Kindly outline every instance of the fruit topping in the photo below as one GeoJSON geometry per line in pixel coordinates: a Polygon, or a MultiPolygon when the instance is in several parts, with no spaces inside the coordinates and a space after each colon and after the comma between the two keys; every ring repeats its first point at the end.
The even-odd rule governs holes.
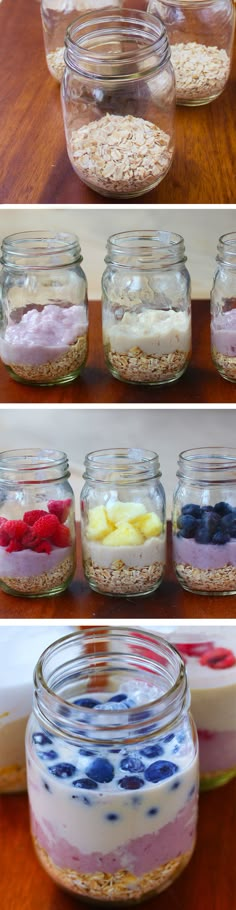
{"type": "Polygon", "coordinates": [[[215,533],[212,538],[212,542],[217,545],[223,545],[230,541],[230,534],[219,529],[215,533]]]}
{"type": "Polygon", "coordinates": [[[223,501],[219,502],[220,503],[215,504],[214,509],[219,515],[224,516],[232,511],[232,506],[227,503],[223,501]]]}
{"type": "Polygon", "coordinates": [[[68,527],[64,525],[59,525],[52,539],[54,545],[60,548],[67,547],[71,544],[71,536],[70,531],[68,527]]]}
{"type": "Polygon", "coordinates": [[[50,766],[48,770],[49,770],[50,773],[59,778],[70,778],[75,774],[76,770],[76,769],[75,765],[68,763],[64,763],[64,762],[56,765],[50,766]]]}
{"type": "Polygon", "coordinates": [[[81,778],[73,781],[73,785],[75,788],[88,789],[93,790],[97,789],[98,785],[96,781],[89,778],[81,778]]]}
{"type": "Polygon", "coordinates": [[[201,511],[201,507],[198,505],[190,504],[186,504],[188,505],[183,506],[182,510],[182,514],[189,514],[197,518],[200,517],[201,511]]]}
{"type": "Polygon", "coordinates": [[[26,522],[21,520],[10,520],[5,522],[4,526],[4,530],[8,535],[10,539],[21,541],[24,535],[28,530],[26,522]]]}
{"type": "Polygon", "coordinates": [[[36,535],[41,539],[49,538],[50,540],[54,536],[60,526],[59,522],[56,516],[48,514],[36,521],[33,527],[36,535]]]}
{"type": "Polygon", "coordinates": [[[206,665],[213,669],[226,669],[232,666],[236,663],[236,659],[232,651],[228,649],[219,647],[217,648],[212,647],[205,652],[200,659],[200,665],[206,665]]]}
{"type": "Polygon", "coordinates": [[[114,769],[112,764],[107,759],[103,758],[96,758],[89,767],[87,772],[89,777],[99,783],[107,783],[113,780],[114,774],[114,769]]]}
{"type": "Polygon", "coordinates": [[[104,545],[113,547],[120,546],[137,546],[143,544],[143,536],[133,525],[128,522],[124,523],[121,523],[117,529],[113,531],[105,537],[103,541],[104,545]]]}
{"type": "Polygon", "coordinates": [[[96,706],[101,704],[98,700],[85,696],[81,696],[81,697],[75,700],[74,699],[74,704],[79,705],[86,708],[93,708],[96,706]]]}
{"type": "Polygon", "coordinates": [[[69,515],[71,504],[72,506],[72,499],[62,500],[52,501],[48,502],[48,510],[50,514],[54,514],[58,518],[59,522],[63,524],[67,519],[69,515]]]}
{"type": "Polygon", "coordinates": [[[42,553],[47,553],[48,555],[50,554],[52,550],[52,546],[49,541],[45,540],[38,543],[34,547],[35,552],[42,553]]]}
{"type": "Polygon", "coordinates": [[[157,757],[162,755],[164,750],[162,746],[158,744],[153,745],[147,746],[140,750],[142,755],[148,758],[152,758],[157,757]]]}
{"type": "Polygon", "coordinates": [[[142,503],[132,502],[123,502],[117,501],[108,503],[106,507],[102,505],[89,509],[86,533],[89,540],[99,540],[107,546],[130,546],[141,545],[146,539],[159,536],[162,532],[163,528],[161,520],[155,512],[147,512],[145,507],[142,503]]]}
{"type": "Polygon", "coordinates": [[[22,550],[22,545],[20,541],[14,540],[12,539],[6,548],[6,552],[10,553],[14,552],[18,552],[22,550]]]}
{"type": "Polygon", "coordinates": [[[120,764],[121,771],[122,769],[131,773],[137,772],[141,772],[145,770],[145,766],[138,755],[135,753],[126,755],[121,761],[120,764]]]}
{"type": "Polygon", "coordinates": [[[146,513],[145,507],[142,503],[132,502],[119,502],[119,501],[107,506],[107,512],[109,520],[115,525],[132,522],[139,518],[146,513]]]}
{"type": "Polygon", "coordinates": [[[228,543],[231,538],[236,538],[236,509],[229,504],[222,501],[213,506],[210,505],[202,506],[191,504],[183,506],[181,512],[173,526],[177,531],[177,535],[186,538],[194,538],[198,544],[207,544],[212,543],[215,545],[221,546],[228,543]]]}
{"type": "Polygon", "coordinates": [[[30,527],[34,525],[37,520],[46,515],[48,515],[47,511],[38,509],[36,509],[24,513],[23,519],[30,527]]]}
{"type": "Polygon", "coordinates": [[[43,746],[45,745],[52,744],[52,739],[47,736],[47,735],[40,731],[33,734],[32,739],[35,744],[43,746]]]}
{"type": "Polygon", "coordinates": [[[153,763],[145,770],[145,779],[154,783],[156,783],[166,778],[170,777],[174,774],[179,770],[177,765],[172,762],[161,760],[153,763]]]}
{"type": "Polygon", "coordinates": [[[193,516],[189,514],[184,514],[178,518],[177,522],[177,526],[181,531],[181,536],[189,538],[194,537],[198,526],[198,520],[193,516]]]}
{"type": "Polygon", "coordinates": [[[137,776],[131,776],[129,777],[125,776],[118,781],[118,785],[123,789],[128,790],[134,790],[139,789],[144,786],[144,782],[143,779],[137,776]]]}

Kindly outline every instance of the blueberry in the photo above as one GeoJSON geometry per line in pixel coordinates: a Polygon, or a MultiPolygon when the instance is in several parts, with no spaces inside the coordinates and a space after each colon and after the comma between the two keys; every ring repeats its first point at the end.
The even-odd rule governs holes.
{"type": "Polygon", "coordinates": [[[205,528],[208,532],[211,537],[216,532],[221,520],[219,515],[218,515],[213,512],[205,512],[203,516],[202,517],[201,522],[199,527],[201,527],[205,528]]]}
{"type": "Polygon", "coordinates": [[[119,748],[111,748],[113,749],[109,749],[109,752],[113,754],[115,754],[120,753],[121,749],[119,748]]]}
{"type": "Polygon", "coordinates": [[[48,750],[48,751],[41,752],[37,752],[38,757],[43,760],[51,760],[56,759],[58,758],[58,754],[56,751],[52,750],[48,750]]]}
{"type": "Polygon", "coordinates": [[[120,693],[118,694],[113,696],[109,699],[107,700],[110,702],[117,702],[117,703],[125,700],[126,698],[127,700],[127,695],[124,693],[120,693]]]}
{"type": "Polygon", "coordinates": [[[153,807],[151,808],[147,811],[147,815],[150,816],[154,816],[159,813],[159,808],[157,807],[153,807]]]}
{"type": "Polygon", "coordinates": [[[101,705],[99,701],[93,698],[88,697],[84,696],[86,697],[81,697],[75,700],[73,704],[79,705],[86,708],[92,708],[98,705],[101,705]]]}
{"type": "Polygon", "coordinates": [[[208,506],[203,506],[201,511],[202,513],[202,517],[205,514],[214,512],[214,508],[213,506],[207,505],[208,506]]]}
{"type": "Polygon", "coordinates": [[[188,515],[183,515],[178,518],[177,523],[178,528],[181,530],[181,536],[187,538],[194,537],[197,527],[198,521],[194,516],[188,515]]]}
{"type": "Polygon", "coordinates": [[[94,780],[100,783],[108,783],[113,779],[114,775],[114,769],[112,764],[106,759],[100,758],[96,758],[91,764],[88,769],[88,775],[94,780]]]}
{"type": "Polygon", "coordinates": [[[224,516],[232,511],[232,507],[227,503],[223,501],[220,502],[216,504],[215,503],[214,509],[220,516],[224,516]]]}
{"type": "Polygon", "coordinates": [[[158,761],[151,764],[145,771],[145,776],[146,780],[156,783],[162,780],[171,776],[179,770],[177,765],[171,762],[162,760],[163,761],[158,761]]]}
{"type": "Polygon", "coordinates": [[[142,778],[135,776],[128,776],[130,777],[125,776],[118,781],[118,785],[123,789],[128,790],[134,790],[139,789],[144,786],[144,782],[142,778]]]}
{"type": "Polygon", "coordinates": [[[171,785],[170,789],[173,790],[177,789],[180,785],[180,781],[176,781],[171,785]]]}
{"type": "Polygon", "coordinates": [[[48,736],[41,732],[36,732],[38,733],[34,733],[32,737],[34,743],[43,746],[48,744],[52,744],[52,738],[51,740],[48,736]]]}
{"type": "Polygon", "coordinates": [[[142,755],[148,758],[152,758],[157,757],[162,755],[164,751],[163,747],[159,744],[155,744],[157,745],[152,745],[144,747],[141,751],[141,755],[142,755]]]}
{"type": "Polygon", "coordinates": [[[90,757],[95,755],[94,751],[81,747],[80,746],[79,751],[80,755],[87,757],[90,757]]]}
{"type": "Polygon", "coordinates": [[[229,542],[230,538],[230,534],[225,531],[217,530],[217,532],[213,535],[212,539],[212,543],[218,545],[223,545],[228,542],[229,542]]]}
{"type": "Polygon", "coordinates": [[[195,540],[199,543],[204,544],[210,543],[211,541],[212,536],[207,527],[201,526],[197,529],[195,536],[195,540]]]}
{"type": "Polygon", "coordinates": [[[68,763],[59,763],[59,764],[49,767],[49,769],[50,773],[59,778],[69,778],[73,776],[76,771],[76,766],[73,765],[68,763]]]}
{"type": "Polygon", "coordinates": [[[129,773],[137,772],[141,772],[145,770],[145,766],[137,754],[133,753],[133,754],[128,755],[123,758],[120,763],[120,768],[123,770],[131,772],[129,773]]]}
{"type": "Polygon", "coordinates": [[[197,518],[199,518],[201,514],[201,507],[198,505],[192,504],[188,504],[182,507],[182,514],[185,515],[189,514],[197,518]]]}
{"type": "Polygon", "coordinates": [[[167,743],[173,740],[174,738],[174,733],[171,733],[167,735],[163,738],[163,742],[166,743],[167,743]]]}
{"type": "Polygon", "coordinates": [[[73,786],[77,788],[93,790],[97,789],[97,784],[95,781],[88,778],[81,778],[73,781],[73,786]]]}
{"type": "Polygon", "coordinates": [[[107,820],[113,822],[119,820],[119,815],[115,813],[108,813],[105,817],[107,820]]]}

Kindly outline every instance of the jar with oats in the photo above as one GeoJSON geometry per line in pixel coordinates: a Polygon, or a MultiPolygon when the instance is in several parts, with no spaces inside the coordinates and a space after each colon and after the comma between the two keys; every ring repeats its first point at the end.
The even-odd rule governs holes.
{"type": "Polygon", "coordinates": [[[72,165],[80,179],[94,190],[105,196],[122,197],[132,197],[140,195],[155,187],[166,175],[172,163],[174,148],[173,132],[175,104],[175,83],[168,41],[164,25],[160,20],[139,11],[111,9],[96,13],[90,13],[77,19],[67,31],[65,43],[65,54],[66,68],[62,84],[62,103],[68,153],[72,165]]]}
{"type": "Polygon", "coordinates": [[[228,380],[234,382],[236,381],[236,232],[232,232],[224,235],[219,239],[217,261],[218,265],[215,273],[211,295],[211,345],[213,362],[223,377],[228,380]]]}
{"type": "Polygon", "coordinates": [[[116,378],[124,381],[149,385],[168,383],[177,380],[184,372],[188,364],[191,351],[191,316],[190,277],[185,265],[186,259],[184,241],[180,235],[165,231],[131,231],[110,236],[107,244],[106,267],[102,281],[103,315],[103,339],[105,356],[107,367],[116,378]]]}
{"type": "Polygon", "coordinates": [[[185,0],[149,0],[148,7],[149,12],[162,18],[167,31],[171,49],[171,60],[175,72],[176,86],[176,100],[179,104],[192,106],[206,104],[218,97],[225,88],[230,72],[232,56],[235,18],[233,0],[185,0]]]}
{"type": "Polygon", "coordinates": [[[121,3],[119,0],[41,0],[41,13],[46,60],[49,71],[55,80],[60,83],[62,79],[65,67],[64,58],[64,53],[65,49],[64,44],[66,30],[78,15],[87,11],[113,6],[120,7],[121,3]]]}
{"type": "Polygon", "coordinates": [[[92,589],[102,593],[127,596],[149,594],[159,586],[163,576],[165,567],[166,536],[165,495],[160,479],[161,474],[158,454],[144,449],[126,449],[120,448],[103,450],[87,454],[85,461],[85,484],[81,493],[81,526],[83,561],[85,575],[92,589]]]}

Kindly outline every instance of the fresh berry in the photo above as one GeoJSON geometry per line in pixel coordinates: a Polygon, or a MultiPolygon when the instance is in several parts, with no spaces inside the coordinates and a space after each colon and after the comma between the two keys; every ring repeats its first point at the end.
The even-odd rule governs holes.
{"type": "Polygon", "coordinates": [[[207,514],[205,513],[210,513],[214,512],[214,508],[213,506],[207,505],[208,506],[203,506],[201,512],[202,510],[202,515],[207,514]]]}
{"type": "Polygon", "coordinates": [[[33,510],[24,513],[23,519],[30,527],[34,525],[36,521],[40,519],[40,518],[48,515],[47,511],[38,509],[33,510]]]}
{"type": "Polygon", "coordinates": [[[140,750],[142,755],[148,758],[154,758],[162,755],[164,750],[163,751],[163,747],[159,744],[153,745],[155,744],[148,746],[147,746],[140,750]]]}
{"type": "Polygon", "coordinates": [[[232,511],[232,507],[227,503],[223,501],[220,502],[216,504],[215,504],[214,508],[215,512],[219,514],[220,516],[224,516],[232,511]]]}
{"type": "Polygon", "coordinates": [[[207,529],[209,533],[209,535],[213,536],[213,535],[216,531],[217,530],[221,520],[219,515],[211,511],[210,512],[208,511],[203,514],[201,521],[201,527],[203,527],[207,529]]]}
{"type": "Polygon", "coordinates": [[[113,779],[114,775],[114,769],[112,764],[106,759],[100,758],[96,758],[91,764],[88,769],[88,776],[99,783],[108,783],[113,779]]]}
{"type": "Polygon", "coordinates": [[[189,514],[197,518],[199,518],[201,514],[201,507],[198,505],[190,504],[188,504],[182,507],[182,514],[185,515],[189,514]]]}
{"type": "Polygon", "coordinates": [[[215,534],[213,535],[212,539],[212,543],[218,545],[223,545],[229,542],[230,538],[230,534],[229,533],[225,531],[217,530],[215,534]]]}
{"type": "Polygon", "coordinates": [[[37,536],[41,539],[53,538],[57,531],[60,526],[58,519],[55,515],[49,515],[44,516],[36,521],[34,525],[34,531],[37,536]]]}
{"type": "Polygon", "coordinates": [[[143,779],[136,776],[131,776],[129,777],[125,776],[118,781],[118,785],[123,789],[128,790],[134,790],[139,789],[144,786],[144,782],[143,779]]]}
{"type": "Polygon", "coordinates": [[[177,765],[173,763],[168,761],[161,760],[153,763],[145,770],[145,776],[146,780],[151,782],[156,783],[166,778],[170,777],[174,774],[179,770],[177,765]]]}
{"type": "Polygon", "coordinates": [[[58,757],[58,753],[52,749],[53,750],[43,751],[37,752],[38,757],[42,760],[50,760],[57,759],[58,757]]]}
{"type": "Polygon", "coordinates": [[[48,502],[48,507],[49,513],[55,515],[58,519],[60,523],[64,523],[68,517],[70,509],[72,503],[72,499],[62,500],[52,501],[48,502]]]}
{"type": "Polygon", "coordinates": [[[71,536],[69,528],[64,525],[59,524],[55,534],[53,536],[53,544],[58,547],[62,547],[61,548],[69,546],[71,543],[71,536]]]}
{"type": "Polygon", "coordinates": [[[133,753],[135,754],[130,754],[126,756],[121,760],[120,765],[121,770],[129,771],[131,773],[137,772],[141,772],[145,770],[145,766],[137,754],[133,753]]]}
{"type": "Polygon", "coordinates": [[[207,665],[213,669],[225,669],[232,666],[236,663],[236,659],[232,651],[228,649],[219,647],[217,648],[212,647],[208,650],[202,656],[200,660],[200,665],[207,665]]]}
{"type": "Polygon", "coordinates": [[[96,705],[100,705],[100,702],[96,699],[85,696],[83,696],[79,698],[75,700],[74,699],[74,704],[79,705],[86,708],[92,708],[96,706],[96,705]]]}
{"type": "Polygon", "coordinates": [[[26,522],[19,520],[10,520],[5,522],[4,528],[10,539],[18,540],[20,541],[28,530],[26,522]]]}
{"type": "Polygon", "coordinates": [[[178,528],[181,530],[181,536],[188,538],[194,537],[197,527],[197,520],[195,517],[188,514],[184,514],[178,518],[177,523],[178,528]]]}
{"type": "Polygon", "coordinates": [[[6,518],[2,516],[1,518],[0,516],[0,528],[2,528],[5,524],[7,521],[7,519],[6,518]]]}
{"type": "Polygon", "coordinates": [[[32,739],[35,744],[43,746],[45,745],[52,744],[52,739],[51,739],[45,734],[41,732],[38,732],[33,734],[32,739]]]}
{"type": "Polygon", "coordinates": [[[212,536],[207,527],[201,526],[197,529],[195,536],[195,540],[199,543],[204,544],[210,543],[211,541],[212,536]]]}
{"type": "Polygon", "coordinates": [[[51,553],[52,549],[52,545],[46,540],[41,541],[41,542],[34,546],[34,551],[40,553],[47,553],[48,555],[51,553]]]}
{"type": "Polygon", "coordinates": [[[82,779],[77,779],[73,781],[73,786],[76,788],[86,789],[90,789],[94,790],[97,789],[98,785],[96,781],[89,778],[80,778],[82,779]]]}
{"type": "Polygon", "coordinates": [[[81,755],[87,757],[91,757],[95,755],[94,751],[84,748],[80,747],[79,750],[79,751],[81,755]]]}
{"type": "Polygon", "coordinates": [[[5,531],[3,526],[1,529],[0,527],[0,546],[6,547],[8,545],[9,541],[9,537],[7,533],[5,531]]]}
{"type": "Polygon", "coordinates": [[[163,742],[166,743],[167,743],[173,740],[174,738],[174,733],[169,733],[171,734],[167,734],[164,738],[163,736],[163,742]]]}
{"type": "Polygon", "coordinates": [[[26,549],[33,549],[38,545],[40,541],[39,540],[35,534],[32,528],[29,528],[26,533],[22,539],[22,547],[26,549]]]}
{"type": "Polygon", "coordinates": [[[176,643],[176,647],[182,655],[193,657],[199,657],[212,646],[212,642],[194,642],[190,643],[176,643]]]}
{"type": "Polygon", "coordinates": [[[49,767],[49,769],[50,773],[59,778],[68,778],[72,777],[75,773],[76,772],[76,768],[73,764],[65,763],[59,763],[59,764],[49,767]]]}
{"type": "Polygon", "coordinates": [[[22,551],[22,545],[20,541],[14,540],[12,539],[6,548],[6,552],[10,552],[9,553],[22,551]]]}
{"type": "Polygon", "coordinates": [[[127,695],[123,693],[121,693],[116,695],[115,695],[109,698],[111,699],[107,700],[110,702],[116,702],[118,703],[127,699],[127,695]]]}

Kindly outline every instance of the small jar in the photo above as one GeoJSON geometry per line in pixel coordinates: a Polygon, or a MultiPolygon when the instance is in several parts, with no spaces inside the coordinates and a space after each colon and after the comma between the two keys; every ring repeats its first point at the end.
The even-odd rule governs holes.
{"type": "Polygon", "coordinates": [[[33,449],[25,450],[21,449],[0,453],[0,482],[1,492],[0,515],[0,586],[6,593],[34,598],[46,595],[59,593],[67,588],[74,574],[76,557],[75,548],[74,494],[68,480],[70,476],[67,454],[58,451],[33,449]]]}
{"type": "Polygon", "coordinates": [[[180,235],[163,231],[157,232],[149,230],[143,232],[131,231],[111,236],[107,244],[106,268],[102,281],[103,315],[103,336],[104,350],[107,367],[116,378],[124,381],[149,385],[168,383],[177,380],[183,373],[187,367],[191,352],[191,298],[190,277],[185,265],[186,260],[184,242],[180,235]]]}
{"type": "Polygon", "coordinates": [[[142,449],[106,449],[86,455],[84,477],[86,482],[81,493],[81,525],[84,572],[89,584],[95,591],[115,595],[141,595],[153,592],[161,582],[165,567],[166,537],[165,496],[160,480],[161,474],[158,454],[142,449]]]}
{"type": "Polygon", "coordinates": [[[195,845],[197,813],[198,777],[198,751],[195,727],[189,712],[190,699],[184,664],[176,650],[161,638],[133,629],[96,627],[62,639],[44,652],[36,667],[34,678],[35,687],[34,710],[28,725],[26,740],[31,827],[36,852],[42,865],[56,883],[79,897],[104,903],[135,903],[165,889],[189,862],[195,845]]]}
{"type": "Polygon", "coordinates": [[[123,9],[120,13],[115,10],[104,11],[80,16],[67,31],[65,56],[66,68],[62,84],[62,102],[68,154],[72,165],[81,180],[94,190],[105,196],[130,198],[143,194],[157,185],[167,173],[171,165],[173,156],[173,124],[175,105],[175,83],[166,31],[161,21],[142,12],[123,9]]]}
{"type": "Polygon", "coordinates": [[[46,59],[49,71],[53,77],[59,83],[61,82],[65,68],[64,55],[64,42],[66,30],[77,16],[86,10],[104,8],[107,6],[120,6],[119,0],[41,0],[41,13],[46,59]]]}
{"type": "Polygon", "coordinates": [[[88,339],[87,286],[86,278],[80,264],[82,259],[79,241],[75,234],[61,233],[55,234],[49,231],[14,234],[5,238],[2,243],[1,308],[0,337],[0,356],[13,379],[26,383],[48,386],[71,381],[77,377],[86,360],[88,339]]]}
{"type": "Polygon", "coordinates": [[[166,27],[171,48],[171,59],[175,74],[176,84],[176,100],[179,104],[192,106],[205,104],[211,102],[222,93],[229,77],[232,58],[234,31],[234,8],[232,0],[186,0],[149,0],[148,11],[153,14],[161,17],[166,27]]]}
{"type": "Polygon", "coordinates": [[[211,340],[212,358],[215,365],[223,377],[231,382],[236,381],[236,232],[225,234],[219,239],[217,261],[218,265],[215,273],[211,295],[211,340]]]}
{"type": "Polygon", "coordinates": [[[183,587],[190,591],[205,594],[236,594],[236,450],[218,447],[184,451],[180,454],[177,473],[178,483],[174,496],[173,513],[173,555],[177,577],[183,587]]]}

